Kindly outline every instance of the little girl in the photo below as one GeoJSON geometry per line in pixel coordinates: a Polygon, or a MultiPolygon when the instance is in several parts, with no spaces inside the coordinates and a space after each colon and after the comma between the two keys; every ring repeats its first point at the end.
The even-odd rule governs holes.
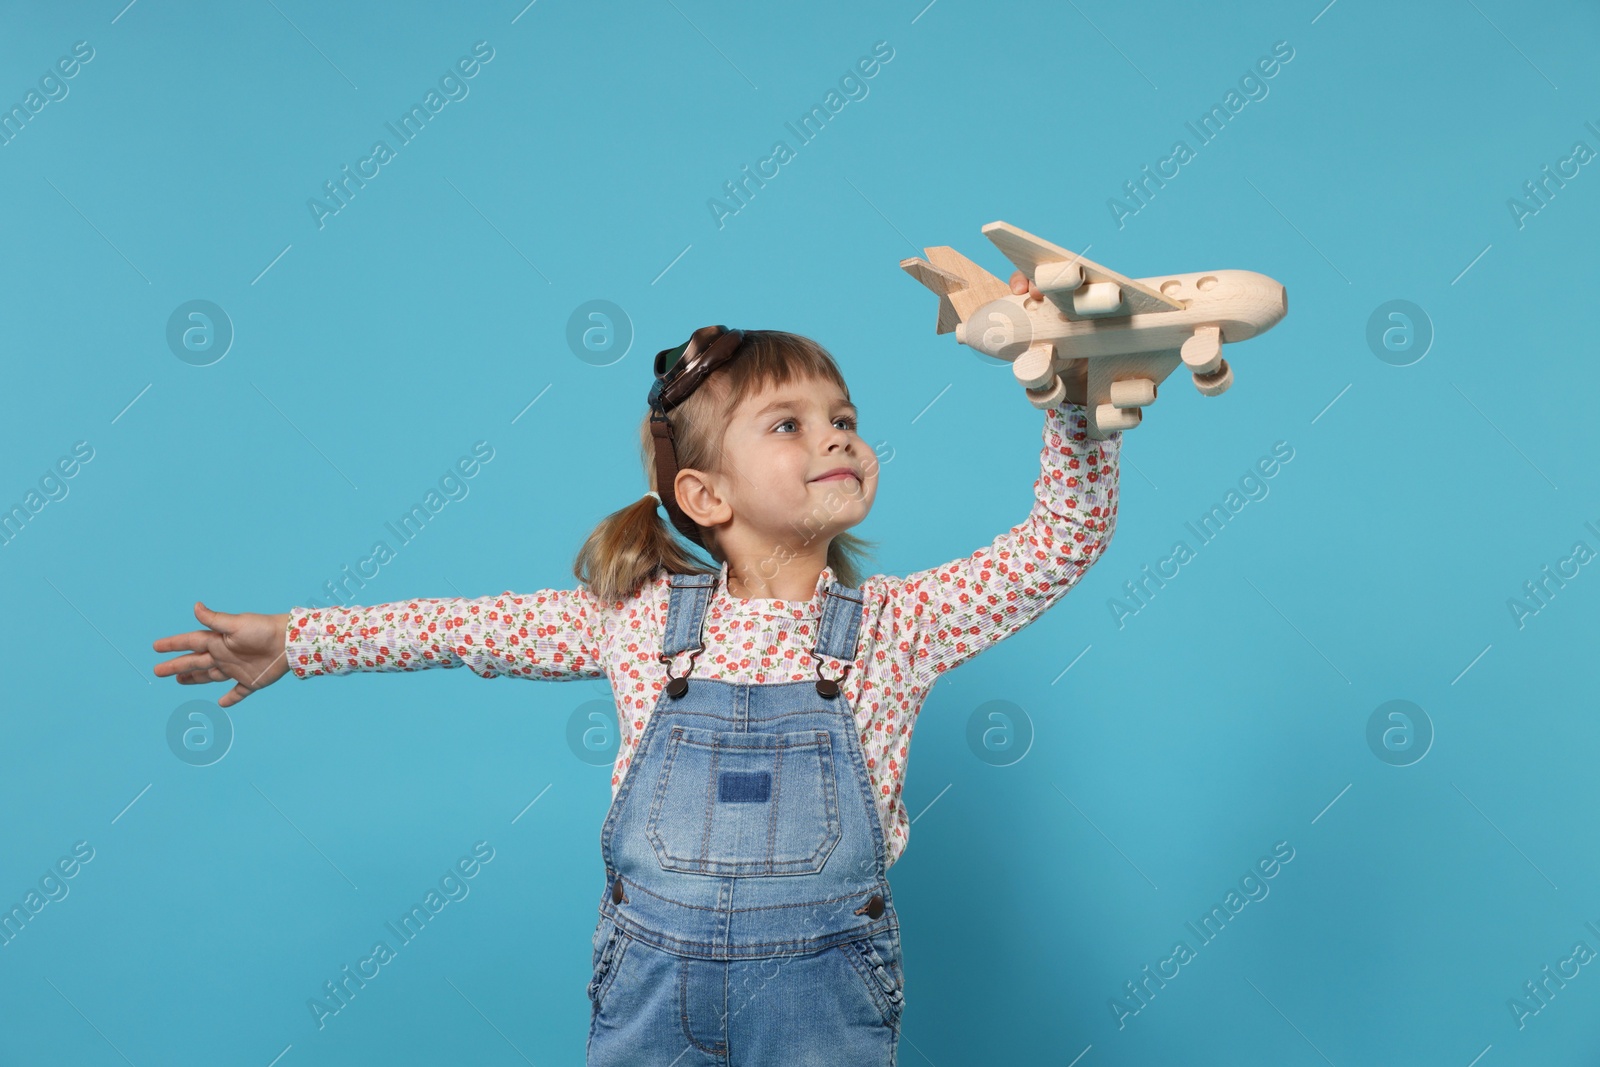
{"type": "MultiPolygon", "coordinates": [[[[646,473],[655,490],[603,520],[577,554],[578,589],[234,616],[195,605],[204,629],[156,640],[155,650],[191,652],[154,668],[186,684],[234,680],[219,704],[229,706],[280,677],[467,666],[479,675],[560,680],[608,678],[616,698],[621,739],[600,843],[606,876],[593,943],[587,1064],[752,1067],[792,1064],[870,1066],[895,1064],[904,994],[899,924],[886,873],[905,848],[910,824],[900,797],[915,714],[940,675],[1037,619],[1104,553],[1115,525],[1120,432],[1101,442],[1087,440],[1083,364],[1065,379],[1066,398],[1045,412],[1041,473],[1028,519],[969,556],[902,578],[857,573],[865,542],[845,531],[865,519],[876,493],[878,462],[857,431],[856,412],[834,359],[817,343],[790,333],[710,327],[658,355],[643,436],[646,473]],[[692,553],[686,543],[703,548],[719,569],[692,553]]],[[[977,462],[952,477],[955,490],[985,469],[977,462]]],[[[1013,292],[1040,292],[1018,271],[1013,292]]]]}

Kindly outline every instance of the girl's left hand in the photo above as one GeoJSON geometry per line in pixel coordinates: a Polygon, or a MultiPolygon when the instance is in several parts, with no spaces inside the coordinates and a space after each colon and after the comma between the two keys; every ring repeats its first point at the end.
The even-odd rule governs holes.
{"type": "MultiPolygon", "coordinates": [[[[1064,387],[1063,401],[1081,405],[1087,405],[1088,375],[1088,359],[1071,359],[1059,374],[1064,387]]],[[[1010,279],[1010,289],[1016,296],[1025,294],[1036,302],[1044,299],[1036,284],[1020,270],[1015,270],[1010,279]]]]}

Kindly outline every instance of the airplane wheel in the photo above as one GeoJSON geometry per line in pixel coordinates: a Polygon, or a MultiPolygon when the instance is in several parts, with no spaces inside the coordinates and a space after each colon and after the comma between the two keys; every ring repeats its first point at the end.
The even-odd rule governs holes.
{"type": "Polygon", "coordinates": [[[1136,427],[1141,423],[1143,411],[1140,407],[1119,408],[1112,404],[1107,403],[1096,406],[1094,424],[1103,433],[1129,429],[1136,427]]]}
{"type": "Polygon", "coordinates": [[[1049,385],[1036,389],[1026,390],[1026,394],[1033,406],[1042,410],[1051,408],[1057,404],[1065,394],[1065,387],[1058,374],[1049,385]]]}
{"type": "Polygon", "coordinates": [[[1231,367],[1224,358],[1216,371],[1209,375],[1193,374],[1194,380],[1197,390],[1207,396],[1216,396],[1224,392],[1231,386],[1233,378],[1231,367]]]}

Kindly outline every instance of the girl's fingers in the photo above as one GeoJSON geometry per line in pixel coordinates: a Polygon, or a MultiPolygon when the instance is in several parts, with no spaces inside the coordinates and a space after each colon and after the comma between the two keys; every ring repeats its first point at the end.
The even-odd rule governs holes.
{"type": "Polygon", "coordinates": [[[237,615],[213,611],[202,602],[197,601],[194,609],[197,619],[204,625],[225,635],[233,632],[237,627],[237,615]]]}
{"type": "Polygon", "coordinates": [[[201,684],[211,681],[228,681],[232,678],[223,668],[213,665],[185,671],[175,677],[180,684],[201,684]]]}
{"type": "Polygon", "coordinates": [[[238,703],[251,694],[253,690],[240,683],[218,700],[219,705],[225,708],[238,703]]]}
{"type": "Polygon", "coordinates": [[[215,662],[209,652],[200,651],[157,664],[154,669],[154,673],[159,676],[189,673],[213,666],[215,662]]]}
{"type": "Polygon", "coordinates": [[[1021,270],[1015,270],[1010,279],[1010,288],[1013,293],[1019,295],[1027,294],[1032,300],[1043,300],[1042,293],[1035,282],[1027,277],[1021,270]]]}
{"type": "Polygon", "coordinates": [[[208,646],[208,640],[217,635],[215,630],[195,630],[163,637],[156,640],[152,646],[154,650],[159,652],[182,651],[204,651],[208,646]]]}

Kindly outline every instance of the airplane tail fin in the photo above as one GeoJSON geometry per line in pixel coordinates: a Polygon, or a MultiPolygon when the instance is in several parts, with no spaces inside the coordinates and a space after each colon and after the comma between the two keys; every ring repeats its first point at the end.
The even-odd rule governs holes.
{"type": "Polygon", "coordinates": [[[936,333],[952,332],[957,324],[965,321],[977,309],[995,299],[1011,295],[1010,286],[947,245],[924,248],[928,258],[912,257],[902,260],[900,265],[917,280],[940,297],[936,333]]]}

